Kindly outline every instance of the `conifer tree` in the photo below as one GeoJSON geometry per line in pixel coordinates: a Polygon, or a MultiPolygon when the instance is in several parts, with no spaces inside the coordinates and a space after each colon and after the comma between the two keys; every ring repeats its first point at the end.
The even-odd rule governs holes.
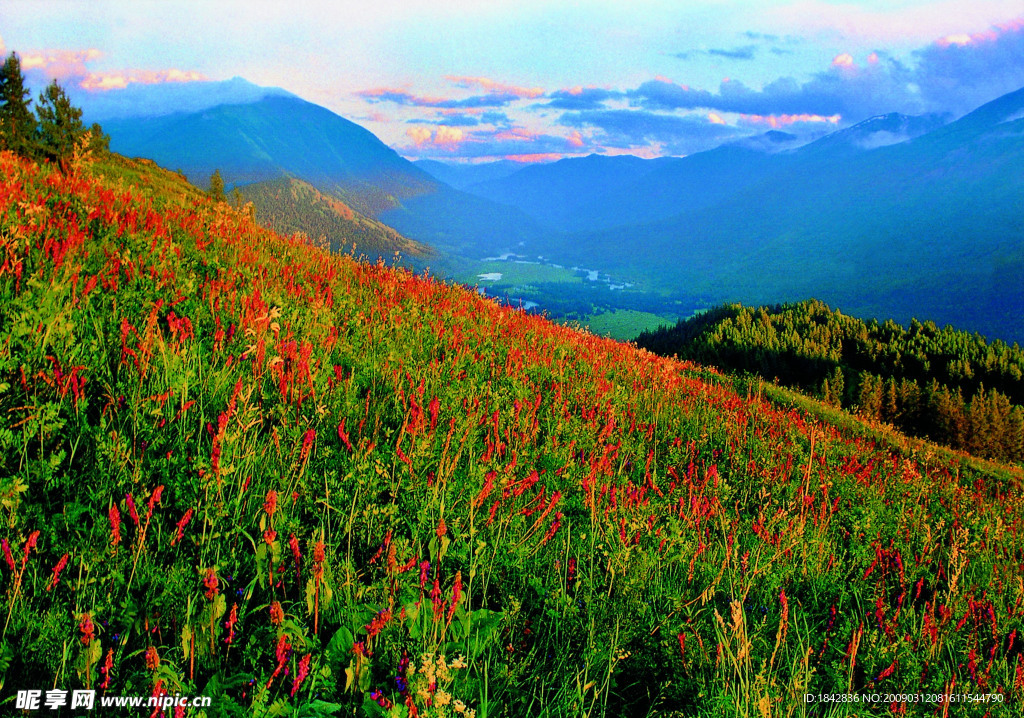
{"type": "Polygon", "coordinates": [[[54,79],[40,95],[36,110],[39,123],[39,148],[43,158],[60,163],[62,169],[66,169],[76,144],[84,134],[85,129],[81,119],[82,110],[73,106],[64,91],[54,79]]]}
{"type": "Polygon", "coordinates": [[[0,69],[0,149],[7,149],[23,156],[30,156],[34,151],[37,122],[29,109],[31,102],[28,91],[24,86],[24,78],[21,71],[20,58],[12,51],[0,69]]]}
{"type": "Polygon", "coordinates": [[[209,196],[217,202],[222,202],[226,201],[224,182],[218,169],[215,169],[210,178],[210,187],[208,192],[209,196]]]}

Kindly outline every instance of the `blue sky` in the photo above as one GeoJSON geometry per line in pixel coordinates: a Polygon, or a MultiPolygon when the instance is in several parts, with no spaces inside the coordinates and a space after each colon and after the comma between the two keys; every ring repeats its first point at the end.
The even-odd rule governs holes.
{"type": "Polygon", "coordinates": [[[54,77],[79,91],[88,110],[89,98],[124,91],[124,87],[245,78],[260,85],[279,86],[364,125],[407,157],[480,161],[503,158],[538,160],[595,152],[650,156],[687,154],[774,128],[812,137],[887,111],[961,113],[1024,85],[1024,5],[1018,0],[908,0],[829,2],[822,0],[717,0],[606,2],[475,1],[435,2],[190,2],[124,1],[52,2],[6,0],[0,10],[0,45],[21,55],[27,76],[37,84],[54,77]]]}

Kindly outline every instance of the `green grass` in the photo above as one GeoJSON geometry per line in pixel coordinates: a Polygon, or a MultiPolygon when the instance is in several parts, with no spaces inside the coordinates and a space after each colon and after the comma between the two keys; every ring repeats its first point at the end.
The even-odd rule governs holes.
{"type": "MultiPolygon", "coordinates": [[[[467,290],[378,264],[366,265],[260,228],[247,216],[181,188],[168,194],[125,188],[84,171],[66,175],[0,155],[0,400],[0,583],[6,616],[0,647],[1,710],[12,712],[18,689],[95,689],[102,695],[205,694],[218,715],[439,717],[790,716],[848,715],[847,705],[808,710],[804,693],[998,694],[1003,705],[958,704],[957,716],[1020,715],[1024,668],[1016,642],[1024,630],[1024,556],[1022,476],[936,453],[910,454],[874,439],[850,421],[736,390],[731,377],[498,306],[467,290]]],[[[914,717],[935,715],[935,703],[904,702],[893,709],[914,717]]],[[[891,714],[888,703],[855,708],[861,716],[891,714]]]]}
{"type": "Polygon", "coordinates": [[[652,313],[633,310],[612,310],[593,315],[585,319],[582,323],[592,332],[600,336],[607,336],[620,341],[627,341],[633,339],[646,330],[653,330],[662,326],[674,324],[675,319],[663,317],[652,313]]]}

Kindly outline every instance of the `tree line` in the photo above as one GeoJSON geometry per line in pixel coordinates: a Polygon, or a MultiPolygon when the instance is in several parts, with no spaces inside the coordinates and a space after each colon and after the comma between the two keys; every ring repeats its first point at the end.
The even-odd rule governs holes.
{"type": "Polygon", "coordinates": [[[64,90],[54,79],[40,94],[34,110],[21,68],[20,58],[11,51],[0,69],[0,150],[8,150],[24,157],[53,162],[65,169],[78,144],[90,133],[89,149],[106,151],[109,147],[109,138],[103,134],[100,125],[94,123],[88,131],[82,121],[82,110],[72,105],[64,90]]]}
{"type": "Polygon", "coordinates": [[[887,422],[907,433],[986,457],[1024,463],[1024,350],[1000,341],[987,342],[982,336],[912,319],[908,328],[891,321],[860,320],[830,309],[825,303],[812,300],[799,303],[753,308],[735,304],[722,306],[669,327],[641,334],[636,344],[659,354],[678,356],[736,372],[751,372],[812,395],[871,420],[887,422]]]}

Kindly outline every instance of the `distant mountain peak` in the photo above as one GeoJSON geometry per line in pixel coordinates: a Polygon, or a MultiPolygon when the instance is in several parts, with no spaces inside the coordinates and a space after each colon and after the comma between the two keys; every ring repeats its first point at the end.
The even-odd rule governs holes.
{"type": "Polygon", "coordinates": [[[917,116],[906,115],[896,112],[872,116],[847,128],[831,133],[811,144],[818,146],[847,147],[859,150],[869,150],[901,143],[926,134],[947,124],[949,117],[938,114],[928,114],[917,116]]]}

